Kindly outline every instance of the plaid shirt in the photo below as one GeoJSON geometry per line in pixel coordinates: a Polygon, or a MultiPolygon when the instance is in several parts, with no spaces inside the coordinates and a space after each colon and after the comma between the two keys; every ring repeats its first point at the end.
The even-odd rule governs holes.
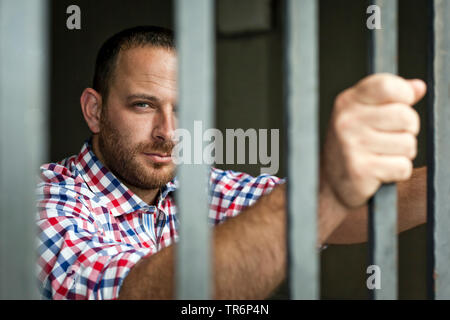
{"type": "MultiPolygon", "coordinates": [[[[38,228],[38,256],[37,271],[42,298],[51,299],[114,299],[118,297],[120,287],[131,268],[141,259],[153,254],[177,241],[178,218],[173,196],[178,184],[176,178],[164,186],[160,193],[156,205],[148,205],[116,178],[109,170],[105,168],[92,151],[90,141],[86,141],[78,155],[67,158],[57,163],[46,164],[41,167],[41,181],[37,186],[38,202],[37,224],[38,228]]],[[[211,168],[210,187],[211,192],[209,218],[212,225],[222,222],[229,217],[235,216],[246,207],[250,206],[262,195],[271,191],[275,185],[284,181],[274,176],[262,175],[255,177],[242,173],[211,168]]]]}

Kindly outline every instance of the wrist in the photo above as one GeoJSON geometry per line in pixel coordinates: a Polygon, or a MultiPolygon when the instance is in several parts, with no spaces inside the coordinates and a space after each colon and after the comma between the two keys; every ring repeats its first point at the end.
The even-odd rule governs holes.
{"type": "Polygon", "coordinates": [[[349,207],[343,203],[333,189],[331,185],[326,178],[326,177],[321,171],[319,187],[319,244],[323,246],[326,240],[333,232],[347,217],[354,209],[349,207]]]}

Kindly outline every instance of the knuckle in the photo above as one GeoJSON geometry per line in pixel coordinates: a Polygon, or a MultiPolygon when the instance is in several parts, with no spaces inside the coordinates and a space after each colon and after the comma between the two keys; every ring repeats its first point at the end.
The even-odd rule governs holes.
{"type": "Polygon", "coordinates": [[[337,95],[335,99],[335,110],[339,112],[346,108],[347,107],[351,104],[351,94],[350,89],[347,89],[337,95]]]}
{"type": "Polygon", "coordinates": [[[397,76],[393,74],[387,73],[375,73],[377,74],[370,75],[365,78],[360,82],[360,86],[362,89],[367,87],[371,87],[378,90],[389,89],[389,91],[396,82],[397,82],[400,77],[397,76]]]}
{"type": "Polygon", "coordinates": [[[411,130],[414,135],[417,135],[420,131],[420,116],[418,112],[415,109],[411,108],[412,118],[412,125],[411,123],[412,128],[411,130]]]}
{"type": "Polygon", "coordinates": [[[379,188],[380,184],[377,180],[371,180],[370,182],[366,183],[361,186],[361,192],[365,199],[367,200],[372,196],[373,196],[377,189],[379,188]]]}
{"type": "Polygon", "coordinates": [[[391,77],[392,77],[392,75],[387,73],[376,73],[366,77],[360,82],[361,86],[360,85],[361,88],[370,87],[377,87],[387,79],[391,77]]]}
{"type": "Polygon", "coordinates": [[[367,93],[370,89],[373,86],[370,84],[374,82],[373,76],[374,78],[374,75],[371,76],[369,76],[363,79],[354,86],[354,89],[357,95],[362,95],[367,94],[367,93]]]}
{"type": "Polygon", "coordinates": [[[335,127],[338,134],[338,135],[349,130],[352,126],[354,122],[354,117],[348,112],[341,112],[336,118],[335,123],[335,127]]]}
{"type": "Polygon", "coordinates": [[[420,124],[420,118],[418,113],[414,109],[409,106],[405,104],[398,104],[396,110],[396,116],[402,127],[406,130],[410,132],[415,135],[419,134],[420,124]]]}
{"type": "Polygon", "coordinates": [[[411,89],[406,80],[399,76],[391,74],[381,74],[379,78],[376,79],[375,85],[379,91],[387,100],[396,101],[402,101],[409,104],[414,100],[414,93],[411,89]]]}
{"type": "Polygon", "coordinates": [[[355,197],[361,200],[358,202],[363,202],[373,195],[378,188],[380,184],[373,169],[374,164],[370,162],[370,157],[365,157],[358,153],[354,152],[347,158],[346,165],[346,169],[348,178],[351,183],[353,187],[355,197]]]}
{"type": "Polygon", "coordinates": [[[398,178],[400,181],[409,179],[411,177],[413,169],[413,167],[412,163],[409,159],[405,158],[401,158],[401,159],[399,162],[398,174],[398,178]]]}
{"type": "Polygon", "coordinates": [[[417,153],[417,140],[414,135],[408,134],[406,136],[406,154],[410,159],[414,159],[417,153]]]}
{"type": "Polygon", "coordinates": [[[407,105],[402,104],[398,104],[396,114],[397,112],[397,117],[405,127],[408,127],[412,119],[412,117],[408,109],[407,105]]]}
{"type": "Polygon", "coordinates": [[[376,89],[380,92],[383,96],[390,97],[394,94],[393,90],[395,83],[394,79],[392,77],[384,76],[386,77],[382,77],[378,78],[375,84],[376,89]]]}
{"type": "Polygon", "coordinates": [[[357,181],[363,179],[366,174],[367,176],[366,164],[367,163],[360,158],[362,157],[358,157],[356,154],[349,156],[347,163],[347,170],[349,174],[352,179],[357,181]]]}

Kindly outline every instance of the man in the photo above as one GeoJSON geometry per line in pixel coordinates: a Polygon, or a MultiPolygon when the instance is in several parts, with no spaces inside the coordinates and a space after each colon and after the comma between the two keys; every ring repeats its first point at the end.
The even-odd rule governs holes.
{"type": "MultiPolygon", "coordinates": [[[[176,55],[171,31],[156,27],[137,27],[120,32],[107,40],[100,50],[97,58],[93,86],[84,90],[80,101],[84,117],[93,135],[83,146],[79,154],[59,162],[42,166],[42,181],[38,186],[39,272],[42,294],[45,298],[62,299],[169,299],[174,297],[174,252],[176,244],[178,219],[173,194],[177,187],[174,164],[170,156],[174,143],[171,139],[177,126],[176,107],[177,102],[176,55]]],[[[419,117],[412,107],[426,92],[425,84],[419,80],[407,80],[391,75],[384,74],[367,77],[337,97],[321,162],[318,220],[319,224],[319,245],[326,243],[352,243],[365,240],[367,216],[365,204],[382,183],[406,181],[413,175],[413,179],[399,184],[400,232],[425,221],[425,169],[416,170],[412,175],[412,160],[416,154],[416,136],[419,131],[419,117]]],[[[212,194],[209,217],[217,226],[213,230],[213,247],[214,299],[266,298],[284,280],[286,267],[285,228],[285,182],[277,177],[264,175],[257,177],[212,168],[210,178],[212,194]]]]}

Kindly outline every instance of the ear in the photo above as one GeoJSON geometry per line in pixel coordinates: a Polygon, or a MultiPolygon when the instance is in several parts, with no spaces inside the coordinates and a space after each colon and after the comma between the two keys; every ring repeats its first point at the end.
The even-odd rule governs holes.
{"type": "Polygon", "coordinates": [[[89,128],[93,134],[97,134],[100,130],[100,120],[102,104],[102,98],[100,94],[95,90],[91,88],[86,88],[83,92],[80,99],[81,107],[83,114],[89,128]]]}

